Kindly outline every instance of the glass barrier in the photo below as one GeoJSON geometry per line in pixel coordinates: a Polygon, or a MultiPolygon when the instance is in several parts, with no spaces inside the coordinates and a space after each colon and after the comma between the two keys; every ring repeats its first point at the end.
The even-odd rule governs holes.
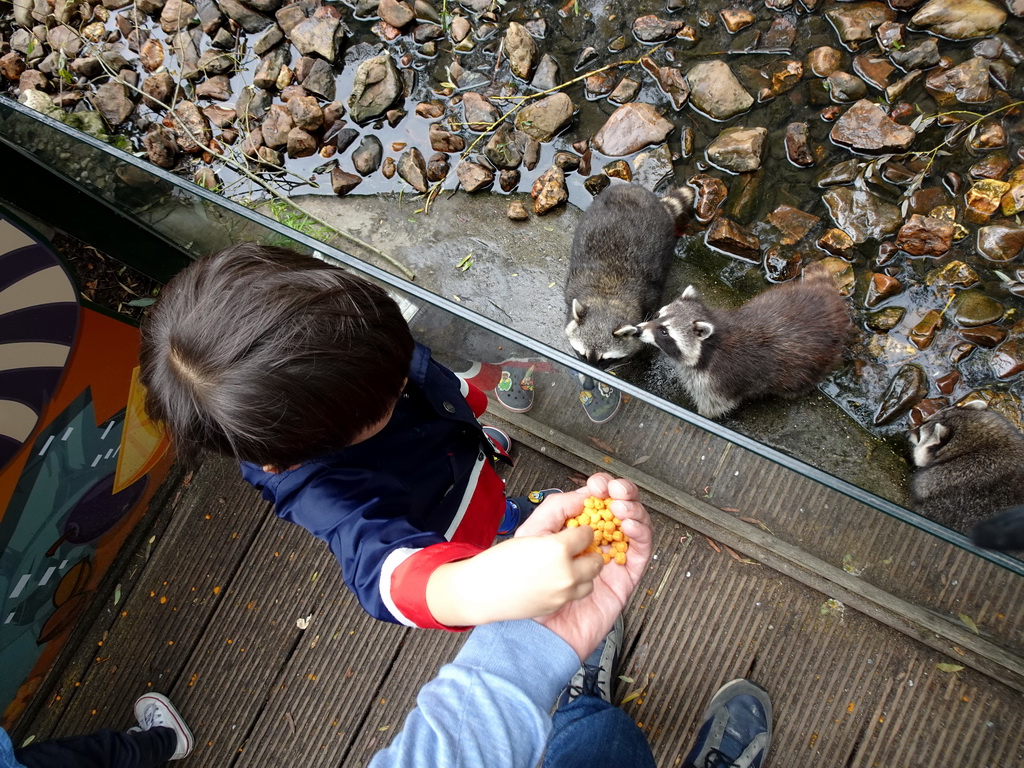
{"type": "Polygon", "coordinates": [[[1024,563],[1005,554],[978,548],[968,539],[876,494],[666,400],[463,306],[252,210],[188,182],[0,96],[0,141],[29,155],[89,193],[198,257],[233,242],[251,240],[313,252],[385,285],[405,301],[414,334],[455,371],[475,361],[523,371],[532,364],[537,385],[535,406],[524,416],[494,406],[496,416],[507,419],[532,444],[583,470],[594,465],[637,480],[654,504],[683,523],[742,552],[753,553],[773,567],[821,588],[891,611],[895,602],[941,621],[954,643],[966,633],[999,649],[1024,653],[1024,614],[1019,610],[1024,594],[1024,563]],[[597,433],[578,407],[579,373],[619,390],[628,403],[597,433]]]}

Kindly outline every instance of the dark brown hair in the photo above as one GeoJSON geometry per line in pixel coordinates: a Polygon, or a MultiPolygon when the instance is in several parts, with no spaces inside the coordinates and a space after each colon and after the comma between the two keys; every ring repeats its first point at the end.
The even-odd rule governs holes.
{"type": "Polygon", "coordinates": [[[382,288],[313,257],[282,248],[247,243],[229,247],[190,265],[170,281],[142,327],[141,380],[147,390],[145,405],[149,416],[165,424],[180,458],[193,463],[205,450],[214,450],[243,461],[284,468],[349,445],[363,431],[385,418],[401,393],[415,343],[396,303],[382,288]]]}

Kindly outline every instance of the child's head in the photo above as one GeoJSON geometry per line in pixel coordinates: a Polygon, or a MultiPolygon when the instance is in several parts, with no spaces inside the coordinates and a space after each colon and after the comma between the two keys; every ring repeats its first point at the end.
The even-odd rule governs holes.
{"type": "Polygon", "coordinates": [[[248,243],[232,246],[192,264],[169,282],[142,329],[141,380],[147,389],[146,408],[151,417],[163,423],[182,458],[190,462],[208,448],[253,463],[284,468],[346,446],[389,414],[408,374],[414,341],[397,305],[381,287],[318,260],[286,249],[248,243]]]}

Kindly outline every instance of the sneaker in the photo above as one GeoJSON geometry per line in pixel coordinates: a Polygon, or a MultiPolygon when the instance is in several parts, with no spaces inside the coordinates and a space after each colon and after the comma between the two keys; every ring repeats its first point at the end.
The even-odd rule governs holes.
{"type": "Polygon", "coordinates": [[[579,394],[579,399],[587,415],[592,422],[599,424],[605,423],[617,413],[621,403],[621,393],[617,390],[602,382],[598,382],[586,376],[582,382],[583,388],[579,394]]]}
{"type": "Polygon", "coordinates": [[[508,535],[514,532],[530,515],[547,496],[556,493],[562,493],[561,489],[552,488],[539,491],[533,491],[525,496],[507,498],[504,516],[499,526],[498,535],[508,535]]]}
{"type": "Polygon", "coordinates": [[[536,366],[531,365],[517,381],[513,379],[512,372],[508,369],[502,370],[500,380],[494,390],[497,401],[508,410],[518,413],[524,413],[532,409],[534,398],[534,387],[533,374],[536,366]]]}
{"type": "Polygon", "coordinates": [[[704,714],[704,721],[697,736],[696,743],[684,762],[684,768],[761,768],[769,751],[772,725],[772,708],[767,692],[746,679],[736,679],[723,686],[714,696],[704,714]]]}
{"type": "Polygon", "coordinates": [[[616,668],[624,634],[623,620],[621,614],[616,619],[612,629],[604,639],[583,663],[580,668],[562,691],[556,701],[555,710],[583,695],[598,697],[611,704],[613,674],[616,668]]]}
{"type": "Polygon", "coordinates": [[[492,444],[503,454],[508,455],[512,446],[512,441],[508,434],[496,427],[488,425],[483,425],[482,431],[492,444]]]}
{"type": "Polygon", "coordinates": [[[158,693],[148,693],[139,697],[135,703],[134,713],[139,725],[139,729],[144,731],[159,726],[170,728],[177,734],[177,747],[170,760],[180,760],[190,753],[194,744],[193,735],[176,709],[167,697],[158,693]]]}

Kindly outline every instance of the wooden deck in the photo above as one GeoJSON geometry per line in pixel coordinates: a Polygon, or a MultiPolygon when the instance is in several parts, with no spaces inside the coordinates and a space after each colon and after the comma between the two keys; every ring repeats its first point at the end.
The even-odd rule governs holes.
{"type": "MultiPolygon", "coordinates": [[[[503,411],[487,420],[505,426],[516,440],[517,465],[507,477],[510,493],[553,485],[567,487],[597,467],[636,478],[656,519],[655,556],[626,614],[627,641],[614,696],[648,736],[660,766],[681,765],[710,694],[728,678],[748,676],[771,692],[776,719],[770,766],[1004,766],[1024,764],[1020,584],[988,565],[751,455],[663,418],[635,400],[585,443],[558,429],[559,420],[574,421],[570,387],[549,386],[539,392],[535,413],[501,422],[503,411]],[[621,460],[640,425],[649,458],[635,467],[621,460]],[[981,637],[946,617],[951,611],[973,616],[981,637]],[[661,476],[674,466],[676,481],[669,485],[661,476]],[[942,671],[937,664],[963,666],[959,671],[942,671]]],[[[399,731],[418,690],[456,652],[464,636],[388,625],[369,619],[341,584],[337,565],[320,541],[277,518],[228,461],[209,459],[194,474],[169,481],[162,502],[106,583],[106,599],[77,630],[76,641],[15,730],[15,741],[130,725],[132,700],[146,689],[164,691],[176,702],[196,735],[197,747],[186,766],[362,766],[399,731]]]]}

